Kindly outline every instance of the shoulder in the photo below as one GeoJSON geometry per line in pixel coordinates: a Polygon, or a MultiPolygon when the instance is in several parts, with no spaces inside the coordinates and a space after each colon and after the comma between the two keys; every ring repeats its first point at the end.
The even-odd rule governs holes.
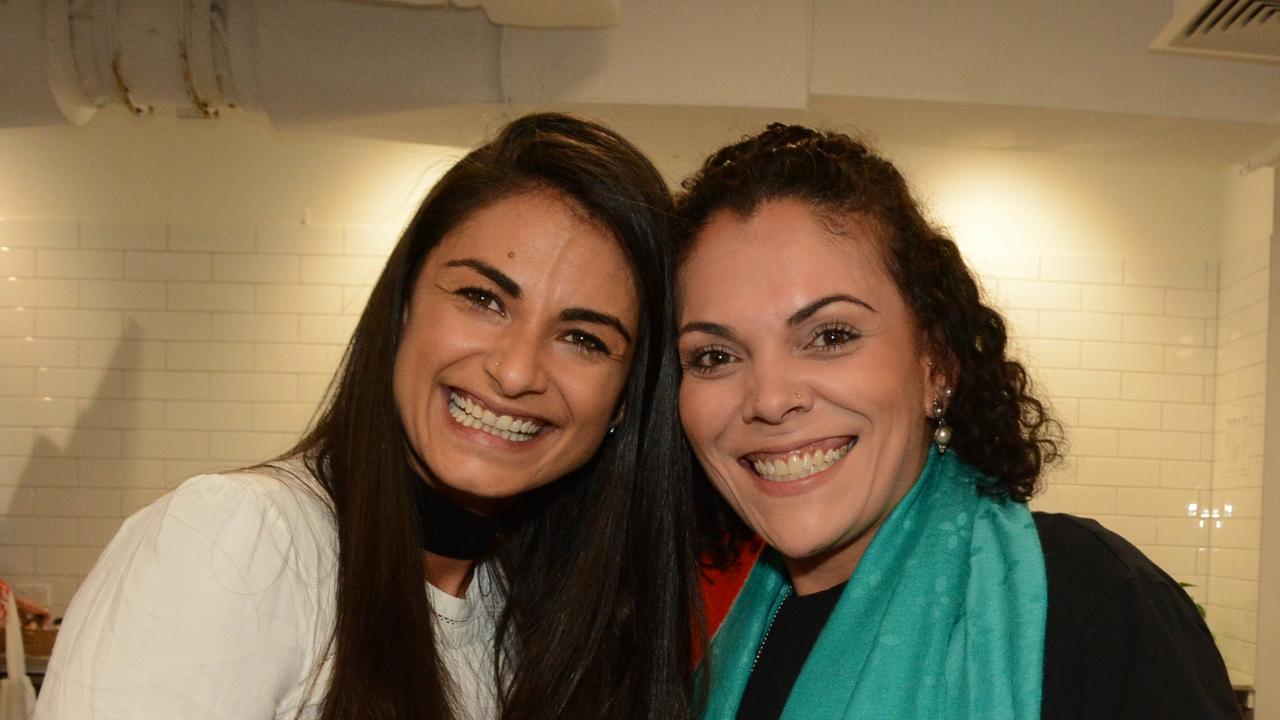
{"type": "Polygon", "coordinates": [[[233,510],[244,504],[252,504],[263,508],[273,507],[290,514],[324,514],[328,508],[328,500],[322,487],[303,461],[298,458],[254,467],[199,475],[189,478],[152,505],[167,509],[190,507],[211,510],[233,510]]]}
{"type": "Polygon", "coordinates": [[[301,460],[290,460],[251,468],[194,476],[138,514],[162,514],[199,520],[218,519],[248,512],[277,515],[284,521],[308,522],[330,518],[332,514],[326,492],[301,460]]]}
{"type": "Polygon", "coordinates": [[[114,560],[147,558],[157,567],[198,563],[209,571],[207,578],[229,582],[240,591],[254,592],[261,581],[278,576],[285,567],[303,571],[301,578],[324,572],[335,552],[336,532],[324,491],[299,460],[253,468],[193,477],[127,520],[98,563],[110,565],[114,560]]]}
{"type": "Polygon", "coordinates": [[[1046,642],[1057,640],[1055,630],[1064,630],[1080,623],[1096,613],[1134,607],[1133,597],[1194,609],[1193,604],[1177,582],[1123,537],[1107,529],[1095,520],[1070,515],[1037,512],[1033,514],[1044,556],[1049,604],[1049,612],[1046,642]]]}
{"type": "Polygon", "coordinates": [[[324,656],[332,625],[337,543],[332,517],[323,492],[299,462],[194,477],[128,519],[102,554],[70,604],[49,668],[42,702],[51,717],[272,717],[279,708],[296,708],[308,691],[324,656]]]}
{"type": "Polygon", "coordinates": [[[1033,516],[1045,558],[1046,571],[1050,584],[1087,590],[1087,595],[1105,596],[1123,585],[1134,581],[1176,585],[1176,582],[1127,540],[1104,527],[1095,520],[1064,514],[1035,512],[1033,516]]]}
{"type": "Polygon", "coordinates": [[[1033,513],[1044,555],[1048,595],[1048,609],[1045,633],[1043,718],[1113,717],[1178,719],[1238,717],[1225,667],[1208,629],[1192,601],[1176,581],[1129,542],[1090,519],[1058,514],[1033,513]]]}

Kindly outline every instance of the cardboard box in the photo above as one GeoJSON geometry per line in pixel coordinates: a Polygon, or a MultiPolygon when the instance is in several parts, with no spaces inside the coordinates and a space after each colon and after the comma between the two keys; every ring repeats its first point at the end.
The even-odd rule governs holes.
{"type": "MultiPolygon", "coordinates": [[[[47,658],[51,653],[57,634],[57,629],[23,629],[22,633],[25,652],[28,658],[47,658]]],[[[0,652],[3,651],[5,640],[5,630],[0,627],[0,652]]]]}

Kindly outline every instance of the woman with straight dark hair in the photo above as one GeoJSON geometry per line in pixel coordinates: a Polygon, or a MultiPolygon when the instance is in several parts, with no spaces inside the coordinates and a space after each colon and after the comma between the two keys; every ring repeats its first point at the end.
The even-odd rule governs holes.
{"type": "Polygon", "coordinates": [[[686,718],[695,569],[687,529],[688,500],[675,407],[678,367],[670,346],[669,193],[657,172],[635,147],[601,125],[554,113],[519,118],[445,174],[429,194],[392,253],[371,294],[319,419],[291,452],[259,467],[196,478],[127,521],[71,604],[36,715],[42,719],[94,717],[389,719],[686,718]]]}

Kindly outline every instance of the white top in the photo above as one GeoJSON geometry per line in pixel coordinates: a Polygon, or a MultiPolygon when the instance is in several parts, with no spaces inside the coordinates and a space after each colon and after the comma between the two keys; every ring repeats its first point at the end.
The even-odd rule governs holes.
{"type": "MultiPolygon", "coordinates": [[[[327,646],[334,622],[337,560],[337,531],[326,496],[300,461],[286,464],[293,473],[249,471],[195,477],[127,520],[104,552],[70,604],[51,659],[33,720],[124,719],[251,720],[299,717],[308,720],[317,717],[330,674],[327,646]]],[[[458,689],[459,715],[470,720],[488,720],[496,716],[492,669],[494,627],[502,605],[490,571],[480,566],[465,598],[455,598],[429,585],[426,589],[437,616],[438,647],[458,689]]]]}

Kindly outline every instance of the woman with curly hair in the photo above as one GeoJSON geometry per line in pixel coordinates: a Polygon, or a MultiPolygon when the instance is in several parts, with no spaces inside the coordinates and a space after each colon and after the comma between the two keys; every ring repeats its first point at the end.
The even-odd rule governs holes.
{"type": "Polygon", "coordinates": [[[671,197],[662,177],[638,149],[606,127],[573,117],[545,112],[516,119],[450,169],[432,189],[391,254],[373,290],[316,424],[287,455],[255,467],[197,477],[127,520],[71,603],[35,715],[39,720],[138,718],[201,720],[534,720],[555,719],[678,720],[688,717],[694,566],[681,439],[675,405],[679,369],[671,346],[671,197]]]}
{"type": "Polygon", "coordinates": [[[1174,581],[1124,540],[1090,520],[1028,511],[1044,467],[1060,457],[1061,429],[1032,390],[1026,369],[1008,355],[1006,323],[987,305],[953,241],[926,220],[896,167],[845,135],[777,124],[715,154],[685,184],[676,206],[685,224],[677,257],[677,344],[684,370],[679,402],[685,433],[721,501],[709,493],[703,530],[721,559],[750,529],[766,544],[708,649],[699,691],[704,717],[718,720],[848,718],[1238,718],[1224,664],[1192,602],[1174,581]]]}

